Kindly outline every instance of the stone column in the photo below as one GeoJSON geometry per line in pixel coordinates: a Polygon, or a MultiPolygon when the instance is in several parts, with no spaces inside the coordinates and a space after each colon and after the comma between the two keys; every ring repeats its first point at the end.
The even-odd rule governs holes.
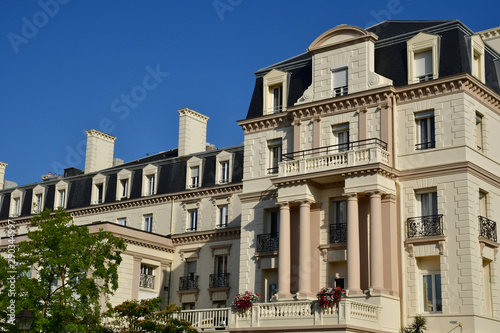
{"type": "Polygon", "coordinates": [[[278,261],[279,259],[278,276],[278,299],[287,299],[291,298],[290,290],[291,266],[290,241],[290,208],[288,202],[280,204],[279,242],[278,261]]]}
{"type": "Polygon", "coordinates": [[[383,289],[384,284],[383,283],[384,264],[383,259],[383,243],[382,216],[381,193],[377,191],[370,193],[370,286],[375,292],[375,290],[379,292],[383,289]]]}
{"type": "Polygon", "coordinates": [[[300,231],[299,240],[299,292],[298,290],[299,297],[304,298],[311,296],[311,259],[310,220],[310,213],[311,201],[302,201],[300,204],[300,222],[299,233],[300,231]]]}
{"type": "Polygon", "coordinates": [[[347,288],[351,294],[356,294],[361,293],[360,284],[360,257],[359,234],[358,198],[356,193],[348,195],[347,204],[347,288]]]}

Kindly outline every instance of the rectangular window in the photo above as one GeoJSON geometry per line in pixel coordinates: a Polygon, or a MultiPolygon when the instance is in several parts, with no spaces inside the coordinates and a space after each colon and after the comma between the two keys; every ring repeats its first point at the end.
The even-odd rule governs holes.
{"type": "Polygon", "coordinates": [[[147,192],[146,190],[147,195],[154,195],[155,193],[155,175],[151,175],[147,176],[147,192]]]}
{"type": "Polygon", "coordinates": [[[220,163],[221,173],[221,178],[220,183],[223,184],[228,183],[229,181],[229,161],[224,161],[220,163]]]}
{"type": "Polygon", "coordinates": [[[118,224],[124,226],[126,226],[126,218],[118,218],[117,221],[118,224]]]}
{"type": "Polygon", "coordinates": [[[269,165],[268,172],[269,174],[273,174],[278,173],[279,169],[279,163],[281,162],[282,158],[282,141],[283,140],[279,139],[277,140],[273,140],[268,142],[269,158],[269,165]]]}
{"type": "Polygon", "coordinates": [[[154,273],[154,267],[149,265],[143,264],[141,264],[141,272],[139,286],[143,288],[155,289],[154,288],[154,280],[155,282],[154,273]]]}
{"type": "Polygon", "coordinates": [[[426,50],[426,51],[415,53],[414,57],[415,69],[415,82],[421,82],[431,80],[433,76],[432,50],[426,50]]]}
{"type": "Polygon", "coordinates": [[[491,264],[490,266],[491,261],[484,258],[483,259],[483,275],[484,297],[484,309],[485,315],[490,316],[492,316],[492,293],[491,270],[491,264]]]}
{"type": "Polygon", "coordinates": [[[423,306],[423,312],[442,312],[441,282],[441,274],[437,273],[430,273],[422,275],[423,306]]]}
{"type": "MultiPolygon", "coordinates": [[[[129,183],[128,179],[123,179],[120,181],[121,189],[121,198],[124,199],[128,197],[128,187],[129,183]]],[[[153,190],[154,188],[154,179],[153,181],[153,190]]],[[[149,179],[148,177],[148,181],[149,183],[149,179]]]]}
{"type": "Polygon", "coordinates": [[[20,214],[20,198],[14,198],[14,204],[13,211],[12,215],[15,216],[19,216],[20,214]]]}
{"type": "Polygon", "coordinates": [[[422,193],[417,195],[417,200],[419,204],[419,208],[421,216],[433,216],[438,215],[437,198],[437,192],[430,192],[428,193],[422,193]]]}
{"type": "Polygon", "coordinates": [[[339,287],[343,289],[345,289],[345,282],[344,278],[335,278],[333,282],[334,282],[334,287],[339,287]]]}
{"type": "Polygon", "coordinates": [[[282,87],[281,85],[273,88],[272,87],[273,102],[272,113],[277,113],[282,112],[282,87]]]}
{"type": "Polygon", "coordinates": [[[435,148],[435,132],[434,111],[424,112],[416,113],[415,115],[417,130],[417,139],[416,150],[422,150],[435,148]]]}
{"type": "Polygon", "coordinates": [[[482,150],[483,148],[483,116],[478,113],[476,113],[476,145],[478,150],[482,150]]]}
{"type": "Polygon", "coordinates": [[[345,201],[333,201],[332,204],[332,224],[343,224],[347,223],[347,202],[345,201]]]}
{"type": "Polygon", "coordinates": [[[347,76],[348,74],[347,69],[348,68],[345,67],[337,69],[332,69],[332,76],[333,86],[332,97],[335,97],[345,95],[348,93],[348,80],[347,76]]]}
{"type": "Polygon", "coordinates": [[[197,229],[198,210],[196,209],[191,209],[193,210],[188,210],[188,226],[187,230],[190,231],[196,231],[197,229]]]}
{"type": "Polygon", "coordinates": [[[35,203],[34,212],[36,213],[40,213],[42,209],[42,194],[37,194],[35,197],[35,203]]]}
{"type": "Polygon", "coordinates": [[[145,215],[144,218],[144,231],[149,232],[151,233],[153,229],[153,217],[150,213],[150,215],[145,215]]]}
{"type": "Polygon", "coordinates": [[[487,193],[483,191],[479,191],[479,215],[483,217],[487,217],[487,193]]]}
{"type": "Polygon", "coordinates": [[[196,273],[196,268],[197,262],[195,261],[187,261],[186,264],[186,272],[189,280],[194,280],[196,273]]]}
{"type": "Polygon", "coordinates": [[[103,199],[104,195],[103,190],[103,184],[96,184],[96,203],[101,204],[99,203],[103,203],[103,199]]]}
{"type": "Polygon", "coordinates": [[[349,135],[350,137],[349,128],[349,123],[345,123],[345,124],[336,125],[332,127],[332,129],[334,136],[334,140],[335,144],[337,147],[339,152],[346,151],[350,150],[349,149],[349,135]]]}
{"type": "Polygon", "coordinates": [[[59,190],[58,193],[58,207],[60,207],[64,208],[65,206],[66,194],[66,190],[59,190]]]}
{"type": "Polygon", "coordinates": [[[228,219],[228,205],[221,205],[223,206],[219,206],[219,222],[217,226],[217,228],[223,228],[227,227],[228,219]]]}
{"type": "Polygon", "coordinates": [[[482,62],[481,58],[482,56],[479,52],[475,51],[474,50],[473,59],[472,74],[476,77],[481,80],[482,78],[482,71],[481,66],[482,68],[482,62]]]}
{"type": "Polygon", "coordinates": [[[270,215],[270,229],[271,237],[276,237],[279,235],[280,219],[279,211],[271,211],[269,217],[270,215]]]}
{"type": "Polygon", "coordinates": [[[191,178],[190,187],[193,188],[198,188],[200,185],[199,178],[200,172],[200,168],[198,167],[192,167],[190,171],[191,171],[191,178]]]}
{"type": "Polygon", "coordinates": [[[216,275],[219,277],[227,273],[228,269],[227,270],[228,260],[228,256],[225,255],[215,256],[215,266],[216,264],[215,271],[216,275]]]}

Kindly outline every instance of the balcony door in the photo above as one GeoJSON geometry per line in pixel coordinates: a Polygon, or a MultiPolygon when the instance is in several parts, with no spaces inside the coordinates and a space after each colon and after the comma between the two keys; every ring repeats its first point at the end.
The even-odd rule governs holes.
{"type": "Polygon", "coordinates": [[[421,216],[433,216],[438,215],[437,200],[437,192],[431,192],[427,193],[422,193],[417,195],[417,198],[420,209],[421,216]]]}

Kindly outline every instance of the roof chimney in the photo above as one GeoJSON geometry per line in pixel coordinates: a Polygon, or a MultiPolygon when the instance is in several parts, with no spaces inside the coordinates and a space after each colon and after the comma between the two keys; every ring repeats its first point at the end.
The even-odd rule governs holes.
{"type": "Polygon", "coordinates": [[[5,171],[6,167],[8,164],[1,162],[0,163],[0,190],[4,189],[4,179],[5,171]]]}
{"type": "Polygon", "coordinates": [[[86,131],[87,137],[86,155],[85,166],[85,173],[89,173],[111,167],[113,166],[114,144],[116,137],[107,134],[94,129],[86,131]]]}
{"type": "Polygon", "coordinates": [[[207,121],[210,118],[188,108],[179,109],[179,134],[178,155],[182,156],[205,151],[206,147],[207,121]]]}

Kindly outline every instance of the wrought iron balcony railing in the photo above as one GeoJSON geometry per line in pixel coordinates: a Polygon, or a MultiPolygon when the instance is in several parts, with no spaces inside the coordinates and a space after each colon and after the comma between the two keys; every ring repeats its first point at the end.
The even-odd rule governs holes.
{"type": "Polygon", "coordinates": [[[283,154],[283,160],[291,160],[302,159],[314,155],[327,155],[329,154],[367,148],[378,147],[384,150],[387,150],[387,143],[377,138],[371,138],[369,139],[361,140],[333,145],[299,151],[283,154]]]}
{"type": "Polygon", "coordinates": [[[179,288],[179,290],[191,290],[198,289],[198,275],[193,276],[191,275],[187,275],[189,276],[184,276],[180,277],[179,288]]]}
{"type": "Polygon", "coordinates": [[[145,274],[141,274],[140,277],[139,286],[143,288],[145,288],[154,289],[154,285],[155,277],[154,275],[145,274]]]}
{"type": "Polygon", "coordinates": [[[480,236],[487,239],[497,242],[497,235],[496,222],[482,216],[479,216],[479,218],[480,236]]]}
{"type": "Polygon", "coordinates": [[[278,251],[279,247],[279,234],[274,234],[269,233],[265,234],[261,234],[257,236],[257,252],[259,252],[278,251]]]}
{"type": "Polygon", "coordinates": [[[230,273],[224,273],[220,274],[212,274],[208,277],[210,278],[209,285],[210,288],[216,288],[229,287],[229,277],[230,273]]]}
{"type": "Polygon", "coordinates": [[[342,243],[347,242],[347,223],[333,223],[335,224],[330,224],[329,230],[330,234],[329,233],[330,239],[330,243],[333,244],[342,243]]]}
{"type": "Polygon", "coordinates": [[[407,237],[408,239],[443,235],[443,214],[433,215],[407,218],[407,237]]]}
{"type": "Polygon", "coordinates": [[[415,149],[418,150],[423,150],[435,148],[435,141],[430,141],[426,142],[415,144],[415,149]]]}

